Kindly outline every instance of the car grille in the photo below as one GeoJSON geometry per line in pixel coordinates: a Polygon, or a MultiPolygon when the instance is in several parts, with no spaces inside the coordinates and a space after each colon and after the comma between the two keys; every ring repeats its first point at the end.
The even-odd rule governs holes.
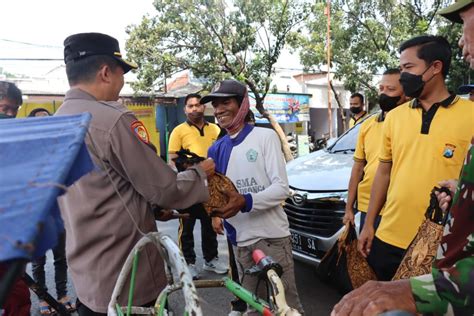
{"type": "Polygon", "coordinates": [[[311,234],[323,237],[329,237],[336,233],[342,226],[342,220],[345,210],[345,202],[338,198],[322,198],[311,200],[306,199],[300,203],[296,203],[291,197],[286,200],[284,208],[288,218],[290,226],[294,230],[311,234]]]}

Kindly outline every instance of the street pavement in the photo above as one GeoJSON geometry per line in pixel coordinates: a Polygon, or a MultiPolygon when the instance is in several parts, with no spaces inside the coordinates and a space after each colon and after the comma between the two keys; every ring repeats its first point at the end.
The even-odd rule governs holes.
{"type": "MultiPolygon", "coordinates": [[[[298,291],[306,314],[312,316],[329,315],[331,310],[335,303],[340,299],[340,295],[332,288],[320,282],[315,273],[315,268],[309,265],[295,261],[295,272],[298,291]]],[[[232,295],[224,289],[220,288],[213,288],[209,289],[199,289],[198,292],[201,299],[201,304],[204,315],[220,316],[224,316],[228,314],[230,301],[233,299],[232,295]]],[[[54,283],[54,270],[52,253],[50,251],[47,255],[46,273],[47,283],[50,292],[55,298],[54,283]]],[[[178,222],[177,220],[166,222],[158,222],[158,229],[162,232],[177,240],[178,222]]],[[[200,222],[197,221],[194,233],[195,237],[195,250],[198,258],[196,264],[199,269],[202,269],[203,262],[201,249],[200,222]]],[[[182,315],[182,309],[184,302],[182,294],[178,292],[170,295],[170,304],[176,315],[182,315]]],[[[219,246],[219,257],[223,262],[227,262],[228,258],[227,248],[224,236],[218,236],[219,246]]],[[[39,316],[38,300],[34,293],[31,294],[32,304],[31,316],[39,316]]],[[[214,279],[223,277],[210,272],[201,271],[201,279],[214,279]]],[[[75,292],[71,280],[69,280],[68,287],[70,296],[75,298],[75,292]]],[[[31,268],[28,264],[27,272],[31,274],[31,268]]]]}

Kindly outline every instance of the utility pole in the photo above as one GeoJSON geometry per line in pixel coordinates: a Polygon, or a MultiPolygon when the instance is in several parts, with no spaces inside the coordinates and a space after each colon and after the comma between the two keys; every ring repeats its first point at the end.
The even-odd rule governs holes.
{"type": "Polygon", "coordinates": [[[331,77],[330,73],[331,53],[331,49],[330,26],[330,15],[331,1],[327,0],[327,4],[325,9],[325,13],[327,16],[327,82],[328,104],[328,120],[329,134],[329,138],[333,137],[332,119],[331,88],[331,77]]]}

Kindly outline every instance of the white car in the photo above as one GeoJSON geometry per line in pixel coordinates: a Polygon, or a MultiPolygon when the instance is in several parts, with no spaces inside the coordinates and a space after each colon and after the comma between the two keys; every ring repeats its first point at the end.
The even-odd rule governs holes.
{"type": "MultiPolygon", "coordinates": [[[[313,264],[317,266],[324,255],[337,240],[343,229],[342,219],[344,215],[347,196],[347,190],[353,163],[353,156],[360,127],[359,123],[342,135],[329,147],[296,159],[287,164],[287,168],[290,190],[290,196],[286,201],[284,208],[289,220],[293,247],[294,258],[313,264]]],[[[356,214],[356,226],[359,221],[360,214],[356,214]]]]}

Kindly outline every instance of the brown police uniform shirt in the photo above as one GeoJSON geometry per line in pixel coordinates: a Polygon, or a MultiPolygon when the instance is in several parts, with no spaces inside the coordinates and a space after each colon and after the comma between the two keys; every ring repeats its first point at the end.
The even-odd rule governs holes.
{"type": "MultiPolygon", "coordinates": [[[[85,141],[90,154],[96,166],[96,170],[84,176],[69,188],[64,196],[58,198],[66,231],[66,251],[70,271],[79,300],[95,312],[105,313],[118,275],[131,249],[141,237],[118,195],[115,191],[105,170],[106,169],[137,224],[144,233],[156,231],[156,225],[150,204],[154,204],[167,208],[176,208],[183,209],[197,203],[206,201],[208,197],[206,176],[203,170],[197,167],[177,175],[167,166],[139,136],[133,127],[137,125],[137,118],[119,102],[99,102],[92,96],[79,89],[71,89],[66,93],[65,100],[55,115],[69,115],[87,112],[92,113],[92,118],[85,141]]],[[[156,299],[158,294],[165,285],[165,279],[162,260],[154,246],[148,245],[140,255],[136,281],[134,305],[142,305],[156,299]]],[[[128,284],[119,302],[123,307],[126,303],[128,284]]]]}

